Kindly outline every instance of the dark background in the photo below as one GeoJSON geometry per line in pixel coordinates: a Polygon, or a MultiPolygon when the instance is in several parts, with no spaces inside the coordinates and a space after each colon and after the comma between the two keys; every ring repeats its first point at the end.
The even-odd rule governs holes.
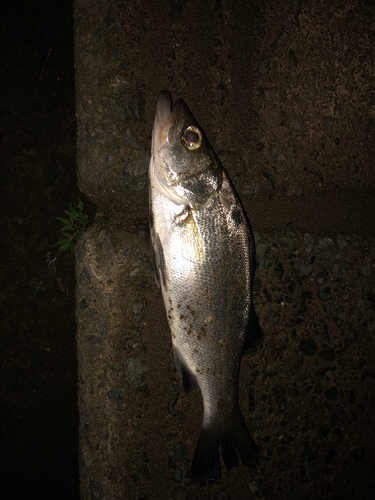
{"type": "MultiPolygon", "coordinates": [[[[53,269],[47,270],[48,255],[54,256],[56,249],[51,247],[59,238],[60,225],[55,216],[63,217],[70,201],[76,206],[79,197],[87,201],[78,189],[76,179],[75,144],[76,139],[72,1],[43,1],[34,2],[18,1],[2,3],[0,18],[1,34],[1,62],[0,133],[2,229],[1,272],[2,325],[0,341],[1,363],[0,388],[1,394],[0,497],[11,499],[78,499],[78,416],[76,400],[75,301],[74,255],[66,254],[59,257],[53,269]],[[36,297],[33,292],[44,274],[45,278],[36,297]],[[39,80],[48,52],[53,47],[41,80],[39,80]]],[[[87,213],[94,214],[90,205],[87,213]]]]}

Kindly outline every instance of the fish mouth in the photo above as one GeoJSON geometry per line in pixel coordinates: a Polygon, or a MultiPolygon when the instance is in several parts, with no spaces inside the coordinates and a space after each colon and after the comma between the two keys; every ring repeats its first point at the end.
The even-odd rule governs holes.
{"type": "Polygon", "coordinates": [[[159,96],[157,103],[152,136],[152,151],[154,158],[157,156],[160,145],[168,141],[168,135],[172,119],[173,114],[172,109],[172,99],[170,93],[166,91],[162,91],[159,96]]]}
{"type": "Polygon", "coordinates": [[[171,144],[178,140],[175,136],[177,126],[182,126],[182,120],[184,104],[183,99],[178,99],[173,106],[173,103],[171,95],[168,91],[164,90],[159,95],[157,103],[154,123],[152,135],[152,149],[153,160],[159,160],[161,165],[163,165],[166,174],[170,182],[174,185],[180,181],[183,176],[174,174],[170,168],[168,159],[169,155],[165,147],[168,143],[171,144]]]}
{"type": "Polygon", "coordinates": [[[173,106],[172,96],[168,91],[164,90],[159,95],[156,108],[155,120],[154,123],[153,138],[156,144],[162,142],[169,142],[174,139],[170,136],[170,131],[174,120],[181,115],[182,109],[184,105],[183,101],[179,98],[173,106]]]}
{"type": "Polygon", "coordinates": [[[167,91],[162,91],[159,95],[157,103],[155,119],[155,125],[158,127],[162,127],[167,124],[170,120],[172,113],[172,101],[171,94],[167,91]]]}
{"type": "Polygon", "coordinates": [[[166,121],[169,118],[171,114],[177,114],[178,110],[182,105],[182,99],[180,98],[177,99],[174,105],[172,99],[171,95],[168,91],[164,90],[159,95],[156,108],[156,116],[158,121],[160,120],[161,123],[166,121]]]}
{"type": "Polygon", "coordinates": [[[152,140],[151,151],[152,155],[149,170],[149,176],[158,187],[159,191],[168,197],[171,195],[170,188],[171,183],[166,180],[166,172],[169,172],[170,170],[163,154],[161,154],[161,150],[169,141],[169,132],[171,128],[173,120],[172,98],[170,93],[164,89],[159,95],[157,102],[156,110],[152,134],[152,140]]]}

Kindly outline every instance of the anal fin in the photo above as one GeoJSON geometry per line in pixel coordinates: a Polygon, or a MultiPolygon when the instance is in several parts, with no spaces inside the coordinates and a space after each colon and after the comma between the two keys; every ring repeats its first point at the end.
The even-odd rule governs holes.
{"type": "Polygon", "coordinates": [[[199,389],[199,387],[196,376],[193,373],[187,366],[183,359],[179,354],[177,348],[172,344],[173,349],[174,361],[178,372],[181,378],[185,392],[188,394],[194,389],[199,389]]]}

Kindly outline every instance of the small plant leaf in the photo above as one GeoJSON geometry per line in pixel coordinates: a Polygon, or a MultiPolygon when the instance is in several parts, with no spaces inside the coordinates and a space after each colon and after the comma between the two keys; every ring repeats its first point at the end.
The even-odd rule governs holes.
{"type": "Polygon", "coordinates": [[[70,242],[66,243],[66,244],[61,246],[59,249],[60,253],[62,253],[68,250],[70,242]]]}
{"type": "Polygon", "coordinates": [[[79,220],[80,215],[78,211],[73,207],[71,210],[71,214],[73,219],[75,220],[79,220]]]}
{"type": "Polygon", "coordinates": [[[64,226],[59,230],[65,238],[61,239],[52,246],[59,247],[57,254],[58,255],[69,250],[74,253],[75,247],[75,242],[81,237],[85,230],[89,220],[87,214],[83,213],[84,205],[83,201],[79,198],[78,209],[74,208],[71,202],[69,204],[69,208],[65,212],[69,218],[56,217],[64,226]]]}
{"type": "Polygon", "coordinates": [[[67,242],[70,240],[65,238],[60,240],[52,246],[56,247],[54,246],[60,246],[66,244],[66,242],[67,242]]]}
{"type": "Polygon", "coordinates": [[[70,224],[68,220],[60,217],[56,217],[56,219],[63,223],[64,225],[68,225],[70,224]]]}
{"type": "Polygon", "coordinates": [[[71,209],[71,211],[65,211],[65,212],[72,220],[72,224],[73,222],[73,221],[77,221],[79,220],[79,216],[78,212],[74,209],[71,209]]]}
{"type": "Polygon", "coordinates": [[[85,227],[88,221],[88,218],[86,214],[81,214],[80,218],[80,222],[81,226],[85,227]]]}

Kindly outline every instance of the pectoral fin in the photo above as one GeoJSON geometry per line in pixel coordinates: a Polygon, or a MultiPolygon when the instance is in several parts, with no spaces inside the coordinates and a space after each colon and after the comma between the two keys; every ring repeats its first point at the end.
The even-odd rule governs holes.
{"type": "Polygon", "coordinates": [[[179,231],[179,236],[182,241],[182,253],[183,257],[194,262],[201,262],[204,258],[204,250],[203,241],[193,213],[188,207],[185,207],[182,213],[176,216],[176,220],[179,231]]]}
{"type": "Polygon", "coordinates": [[[158,234],[152,229],[151,239],[152,243],[151,247],[153,264],[156,284],[160,288],[162,282],[165,289],[167,289],[167,281],[163,250],[158,234]]]}

